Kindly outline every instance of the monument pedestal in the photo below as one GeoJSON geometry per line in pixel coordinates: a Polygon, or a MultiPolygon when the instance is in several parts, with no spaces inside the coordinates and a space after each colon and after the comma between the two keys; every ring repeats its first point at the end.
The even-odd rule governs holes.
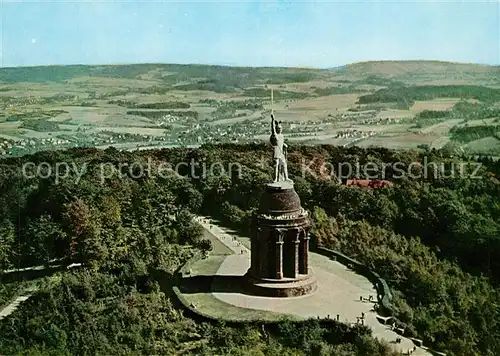
{"type": "Polygon", "coordinates": [[[310,221],[307,213],[301,206],[300,199],[293,187],[293,181],[266,183],[266,188],[260,202],[260,209],[255,222],[255,230],[251,239],[251,266],[245,277],[245,289],[252,294],[273,297],[288,297],[299,296],[313,293],[316,289],[316,280],[310,267],[308,258],[309,250],[309,237],[310,221]]]}

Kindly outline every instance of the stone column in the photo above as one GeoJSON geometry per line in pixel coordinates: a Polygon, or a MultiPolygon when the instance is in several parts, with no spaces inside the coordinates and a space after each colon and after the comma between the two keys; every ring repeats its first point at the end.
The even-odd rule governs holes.
{"type": "Polygon", "coordinates": [[[307,228],[306,230],[303,230],[302,235],[302,242],[301,240],[302,246],[302,254],[303,252],[302,259],[302,265],[300,269],[302,274],[308,274],[308,263],[309,243],[309,236],[307,228]]]}
{"type": "Polygon", "coordinates": [[[257,231],[253,241],[251,243],[251,267],[252,273],[254,276],[258,276],[260,271],[259,270],[260,263],[259,252],[260,254],[259,248],[261,244],[260,240],[261,238],[262,233],[262,229],[257,227],[257,231]]]}
{"type": "Polygon", "coordinates": [[[268,278],[270,273],[268,270],[268,264],[269,258],[268,253],[268,238],[269,230],[264,228],[259,235],[258,248],[258,268],[259,273],[258,274],[259,277],[268,278]]]}
{"type": "Polygon", "coordinates": [[[283,240],[283,236],[284,232],[279,230],[277,230],[276,243],[276,271],[275,278],[278,279],[282,279],[283,277],[283,245],[284,241],[283,240]]]}
{"type": "Polygon", "coordinates": [[[299,256],[299,249],[301,229],[296,231],[295,240],[292,242],[295,244],[294,249],[294,278],[298,278],[297,277],[300,272],[300,270],[299,261],[300,261],[299,256]]]}
{"type": "Polygon", "coordinates": [[[307,228],[304,232],[304,265],[306,273],[308,273],[309,263],[308,257],[309,251],[309,239],[310,239],[309,235],[309,231],[307,228]]]}

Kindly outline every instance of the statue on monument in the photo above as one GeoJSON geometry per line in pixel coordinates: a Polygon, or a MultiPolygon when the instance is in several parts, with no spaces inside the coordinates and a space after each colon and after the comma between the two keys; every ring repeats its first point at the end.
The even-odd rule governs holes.
{"type": "Polygon", "coordinates": [[[274,161],[275,159],[275,175],[274,182],[292,182],[288,177],[286,157],[286,151],[287,145],[284,141],[284,136],[283,136],[281,123],[280,121],[276,121],[273,114],[271,114],[271,132],[270,141],[274,149],[273,156],[274,161]]]}

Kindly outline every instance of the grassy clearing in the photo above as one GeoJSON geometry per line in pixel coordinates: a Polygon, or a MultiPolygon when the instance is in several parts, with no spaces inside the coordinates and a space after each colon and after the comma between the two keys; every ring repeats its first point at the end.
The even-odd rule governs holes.
{"type": "Polygon", "coordinates": [[[203,259],[197,261],[191,265],[191,273],[193,276],[206,275],[215,275],[219,268],[227,256],[223,254],[217,254],[211,253],[209,258],[203,259]]]}
{"type": "Polygon", "coordinates": [[[207,293],[198,293],[196,294],[183,294],[189,303],[193,303],[196,307],[196,309],[203,313],[222,320],[241,321],[251,321],[255,320],[272,321],[277,321],[286,318],[292,320],[300,320],[300,318],[292,315],[278,313],[260,310],[242,308],[228,304],[218,299],[211,294],[207,293]]]}

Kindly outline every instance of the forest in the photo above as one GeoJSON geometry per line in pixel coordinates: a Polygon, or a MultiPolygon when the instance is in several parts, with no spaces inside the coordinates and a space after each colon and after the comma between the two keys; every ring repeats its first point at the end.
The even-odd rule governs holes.
{"type": "Polygon", "coordinates": [[[402,108],[409,108],[418,100],[429,100],[437,98],[452,98],[473,99],[481,101],[486,103],[490,103],[498,101],[500,97],[500,89],[491,88],[482,86],[466,85],[452,85],[432,86],[428,85],[416,86],[407,86],[399,84],[392,84],[390,87],[378,90],[374,93],[364,95],[359,98],[359,104],[382,103],[396,102],[402,108]]]}
{"type": "MultiPolygon", "coordinates": [[[[240,325],[213,324],[184,314],[173,297],[171,287],[176,284],[176,272],[193,254],[211,249],[191,215],[202,213],[249,234],[263,185],[272,176],[272,164],[268,146],[261,144],[203,145],[197,149],[182,148],[129,152],[112,149],[73,149],[65,151],[48,151],[0,161],[0,269],[48,264],[53,260],[83,263],[84,268],[54,273],[43,278],[37,293],[16,312],[0,322],[0,352],[7,354],[117,354],[332,355],[392,355],[389,346],[372,338],[369,329],[322,321],[293,322],[285,320],[273,325],[255,323],[240,325]],[[243,168],[241,176],[214,169],[205,174],[191,174],[191,167],[185,166],[179,175],[141,175],[132,168],[127,174],[100,179],[100,164],[136,167],[141,164],[158,166],[165,162],[174,165],[192,160],[216,167],[237,163],[243,168]],[[22,174],[22,165],[28,161],[36,165],[46,162],[53,167],[59,162],[88,167],[84,175],[78,178],[74,171],[58,183],[54,178],[29,178],[22,174]],[[263,156],[268,164],[259,165],[263,156]]],[[[450,355],[500,355],[500,261],[496,258],[500,253],[500,162],[487,157],[477,158],[451,156],[441,151],[396,151],[380,148],[346,148],[326,146],[291,146],[288,153],[289,170],[303,206],[311,212],[313,245],[336,249],[364,263],[387,280],[394,296],[391,312],[404,323],[409,332],[429,345],[450,355]],[[342,162],[365,164],[370,161],[387,168],[384,174],[394,185],[372,190],[346,187],[335,183],[322,169],[326,162],[334,166],[342,162]],[[418,178],[413,175],[396,175],[392,167],[397,163],[409,171],[428,170],[418,178]],[[313,162],[304,175],[303,162],[313,162]],[[474,177],[456,172],[471,172],[479,168],[474,177]],[[425,162],[434,162],[430,171],[425,162]]],[[[0,303],[6,303],[22,282],[1,274],[0,303]]]]}
{"type": "Polygon", "coordinates": [[[467,126],[462,127],[455,127],[450,130],[451,135],[452,133],[451,139],[463,143],[467,143],[479,139],[486,137],[495,137],[500,140],[499,133],[500,135],[500,125],[489,125],[467,126]]]}

